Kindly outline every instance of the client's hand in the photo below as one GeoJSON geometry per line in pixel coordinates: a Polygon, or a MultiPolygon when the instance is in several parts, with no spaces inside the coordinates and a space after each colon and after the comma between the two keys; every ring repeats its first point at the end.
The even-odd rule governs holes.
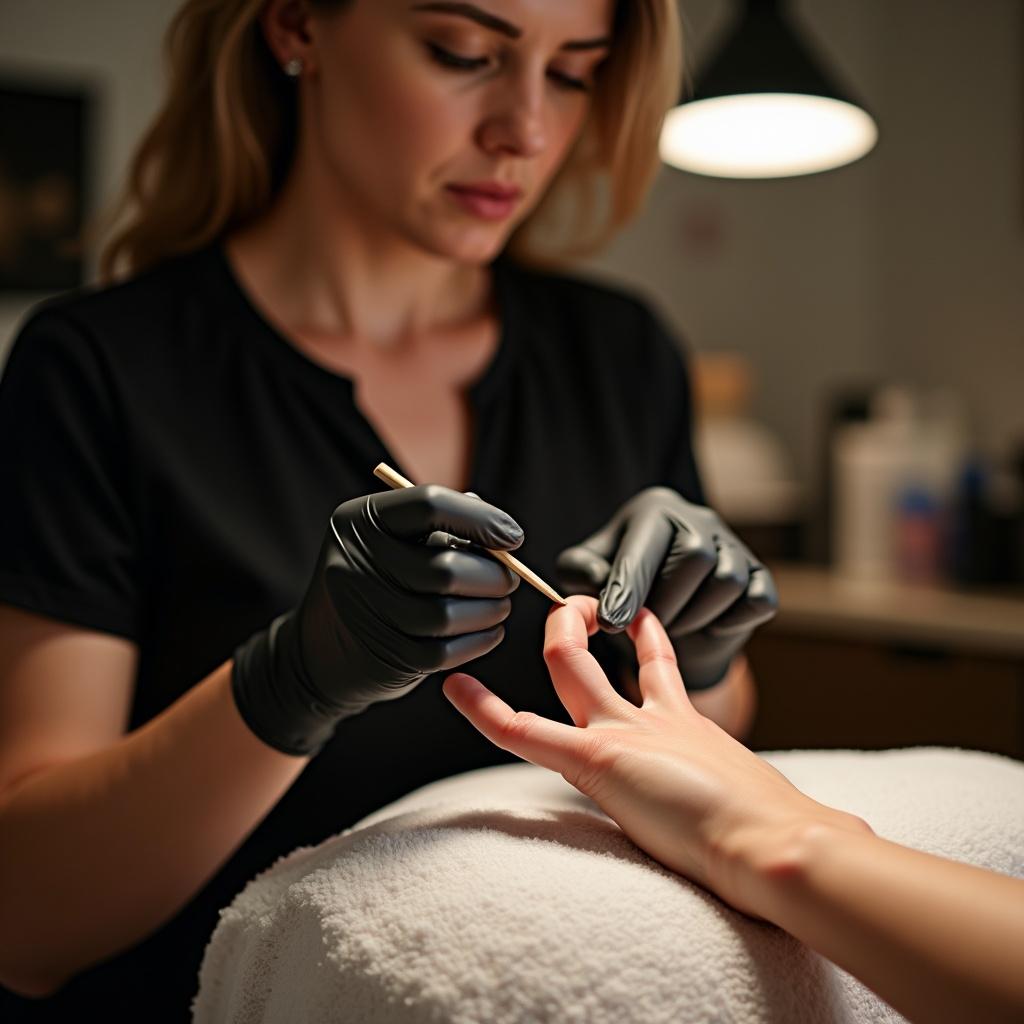
{"type": "Polygon", "coordinates": [[[548,615],[544,652],[556,689],[577,727],[514,711],[469,675],[449,675],[444,693],[471,722],[497,745],[559,773],[597,803],[642,848],[670,868],[707,887],[736,908],[775,923],[846,970],[913,1021],[1024,1020],[1024,931],[1021,912],[1024,881],[910,849],[876,836],[862,819],[816,802],[692,707],[683,687],[671,645],[655,614],[644,608],[627,629],[638,653],[641,708],[618,696],[587,649],[587,636],[597,631],[597,604],[592,598],[576,597],[548,615]]]}
{"type": "Polygon", "coordinates": [[[451,674],[444,683],[445,696],[493,743],[531,762],[552,769],[593,800],[642,848],[668,867],[709,888],[740,910],[759,915],[758,906],[730,866],[741,850],[749,851],[761,835],[777,836],[819,820],[859,832],[870,831],[860,819],[818,803],[797,790],[780,773],[694,709],[685,691],[672,646],[657,616],[643,608],[626,631],[636,646],[642,704],[639,708],[618,695],[587,647],[587,637],[598,631],[596,599],[574,595],[567,606],[553,608],[547,620],[544,654],[554,686],[576,727],[550,721],[528,712],[516,712],[471,676],[451,674]]]}

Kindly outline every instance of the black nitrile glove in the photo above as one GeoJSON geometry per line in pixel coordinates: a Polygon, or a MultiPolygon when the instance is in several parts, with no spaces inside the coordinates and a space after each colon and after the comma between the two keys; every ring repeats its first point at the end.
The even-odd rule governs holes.
{"type": "Polygon", "coordinates": [[[731,662],[756,627],[774,616],[777,605],[776,588],[769,572],[710,508],[694,504],[667,487],[652,487],[641,491],[620,508],[608,523],[584,542],[563,551],[557,559],[558,576],[566,589],[599,596],[598,620],[603,630],[614,634],[626,628],[644,604],[654,611],[674,641],[684,683],[688,689],[706,689],[722,680],[731,662]]]}
{"type": "Polygon", "coordinates": [[[454,668],[487,653],[501,641],[518,577],[478,548],[513,549],[522,542],[522,530],[507,514],[479,499],[435,484],[358,497],[341,504],[332,514],[316,568],[301,603],[237,649],[234,660],[233,693],[242,718],[263,741],[287,754],[313,754],[329,739],[338,720],[355,715],[374,702],[402,697],[430,673],[454,668]]]}

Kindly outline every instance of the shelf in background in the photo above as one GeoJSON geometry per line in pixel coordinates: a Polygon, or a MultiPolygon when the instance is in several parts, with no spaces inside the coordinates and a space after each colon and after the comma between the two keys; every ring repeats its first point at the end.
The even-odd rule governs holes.
{"type": "Polygon", "coordinates": [[[780,611],[771,623],[756,631],[747,648],[758,686],[758,713],[748,741],[753,749],[875,749],[927,745],[984,750],[1024,759],[1024,594],[964,591],[893,583],[849,582],[824,569],[775,561],[770,564],[780,592],[780,611]]]}
{"type": "Polygon", "coordinates": [[[780,605],[773,629],[862,640],[916,645],[1024,659],[1024,591],[978,592],[891,582],[865,582],[843,579],[827,569],[793,563],[771,563],[770,567],[779,589],[780,605]]]}

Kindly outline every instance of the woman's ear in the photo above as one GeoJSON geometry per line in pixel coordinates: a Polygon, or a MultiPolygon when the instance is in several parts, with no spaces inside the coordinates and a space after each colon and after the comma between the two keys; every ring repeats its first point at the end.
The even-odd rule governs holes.
{"type": "Polygon", "coordinates": [[[259,16],[259,23],[271,53],[282,68],[294,61],[300,62],[304,70],[311,70],[313,65],[314,47],[309,27],[311,12],[305,0],[268,0],[259,16]]]}

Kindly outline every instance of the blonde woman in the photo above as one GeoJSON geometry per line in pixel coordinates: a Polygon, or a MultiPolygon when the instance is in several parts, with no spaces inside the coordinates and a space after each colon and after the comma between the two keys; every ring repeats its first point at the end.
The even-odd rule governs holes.
{"type": "Polygon", "coordinates": [[[517,548],[539,574],[599,596],[605,666],[624,677],[614,637],[648,604],[677,638],[684,675],[706,711],[737,730],[750,707],[741,646],[775,606],[770,575],[704,504],[690,445],[688,380],[678,347],[637,299],[541,266],[598,244],[638,210],[657,164],[656,135],[680,81],[675,0],[477,0],[474,4],[401,0],[188,0],[169,30],[170,95],[136,156],[121,224],[103,254],[104,271],[125,281],[47,304],[20,331],[0,389],[0,963],[3,1019],[184,1019],[216,914],[252,876],[298,845],[318,842],[404,792],[437,778],[506,759],[447,706],[435,675],[475,659],[497,693],[542,715],[562,716],[538,653],[546,603],[479,548],[517,548]],[[370,472],[384,460],[424,486],[381,494],[370,472]]]}

